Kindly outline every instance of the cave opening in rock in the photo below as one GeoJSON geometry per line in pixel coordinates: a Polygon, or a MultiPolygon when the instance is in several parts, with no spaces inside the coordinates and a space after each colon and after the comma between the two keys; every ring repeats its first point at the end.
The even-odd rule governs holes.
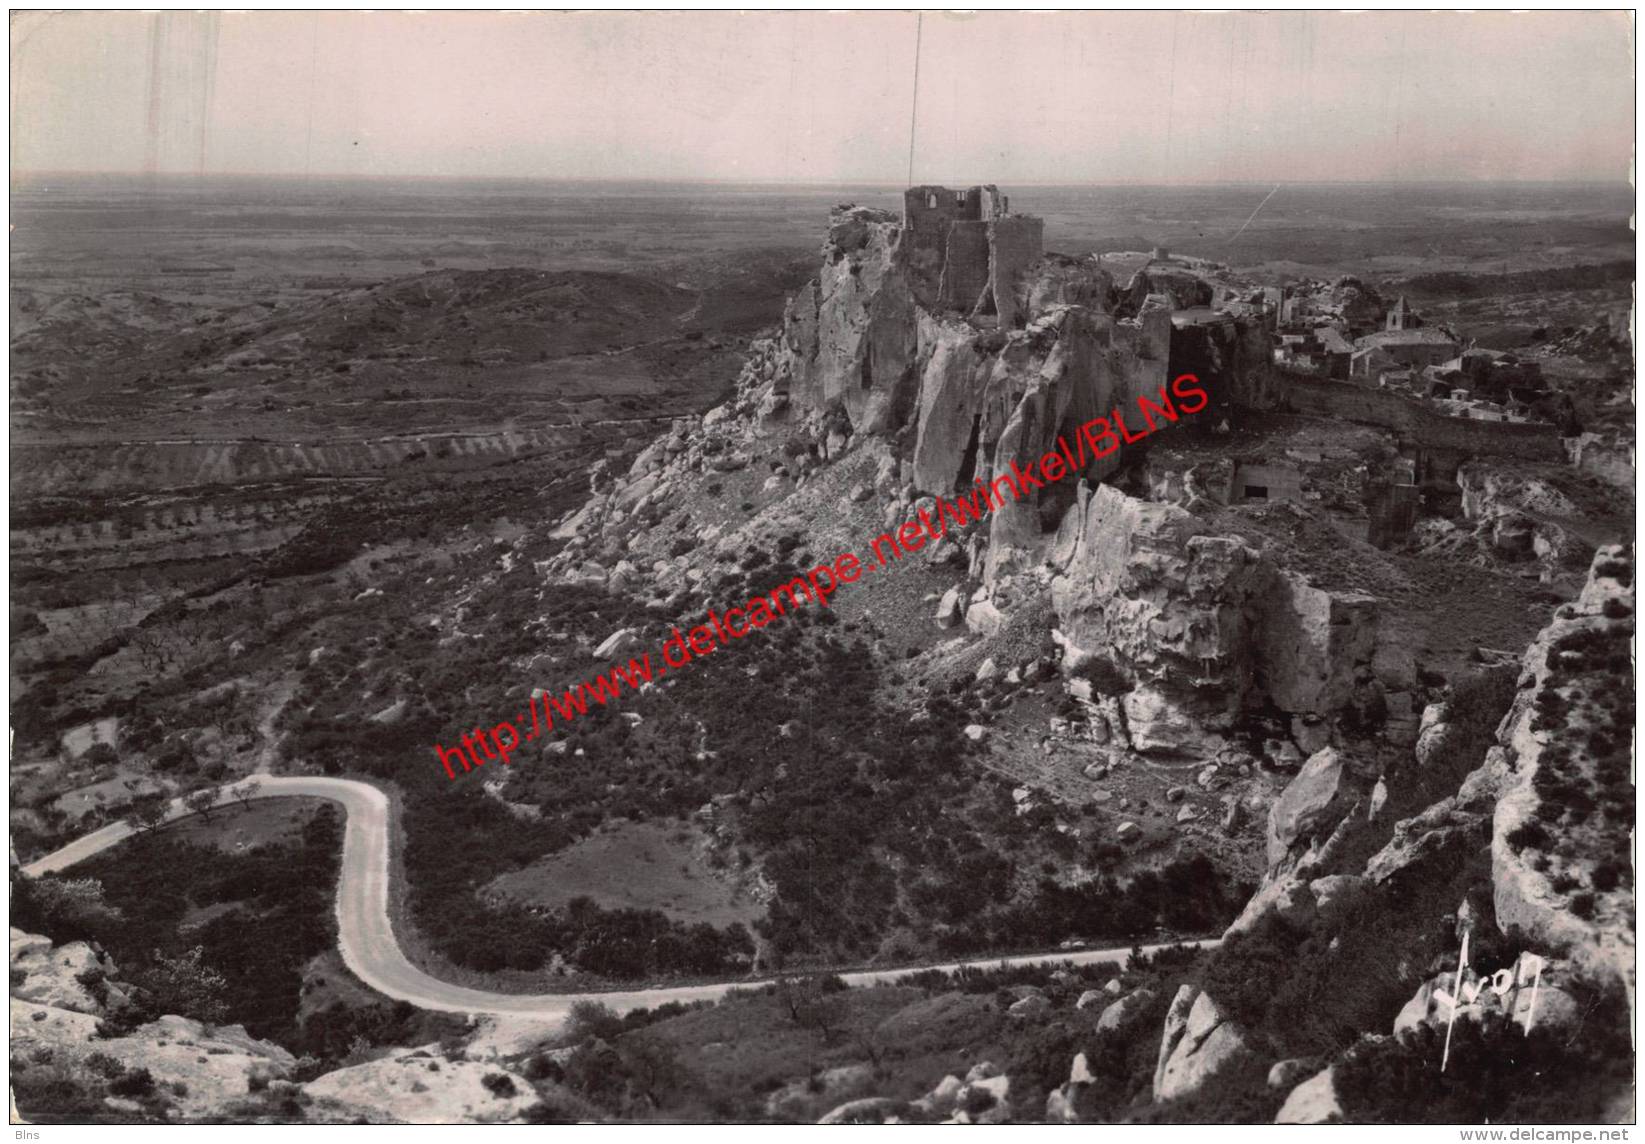
{"type": "Polygon", "coordinates": [[[963,453],[956,481],[956,489],[962,489],[971,484],[976,476],[976,464],[980,439],[981,413],[974,416],[968,441],[963,453]]]}

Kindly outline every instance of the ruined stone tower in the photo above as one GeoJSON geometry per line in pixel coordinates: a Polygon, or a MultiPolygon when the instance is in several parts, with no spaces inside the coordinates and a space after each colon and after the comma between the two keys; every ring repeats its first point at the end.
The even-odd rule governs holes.
{"type": "Polygon", "coordinates": [[[1043,220],[1033,216],[1014,216],[1009,213],[1009,199],[993,185],[974,186],[958,192],[935,184],[908,188],[904,195],[904,226],[912,246],[911,264],[916,295],[930,308],[957,310],[974,319],[997,318],[999,326],[1008,328],[1016,324],[1018,317],[1014,288],[1015,277],[1043,255],[1043,220]]]}

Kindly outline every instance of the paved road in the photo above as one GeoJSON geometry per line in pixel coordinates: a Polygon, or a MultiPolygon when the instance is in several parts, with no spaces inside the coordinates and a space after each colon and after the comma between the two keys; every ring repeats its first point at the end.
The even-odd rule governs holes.
{"type": "MultiPolygon", "coordinates": [[[[747,988],[762,983],[751,980],[617,992],[532,995],[493,993],[448,983],[428,975],[410,962],[394,938],[388,910],[390,801],[380,789],[363,782],[333,777],[258,776],[255,798],[302,796],[328,799],[344,806],[347,818],[337,909],[340,950],[349,969],[377,992],[428,1010],[562,1020],[577,1001],[598,1000],[619,1013],[672,1001],[689,1002],[717,999],[733,988],[747,988]]],[[[64,870],[130,837],[135,831],[123,822],[102,828],[23,868],[31,876],[64,870]]],[[[966,965],[981,967],[1071,962],[1075,964],[1122,964],[1130,954],[1127,949],[1061,951],[918,967],[951,971],[966,965]]],[[[915,970],[906,968],[841,974],[851,986],[891,981],[915,970]]],[[[175,800],[168,817],[179,818],[189,813],[175,800]]],[[[233,788],[224,788],[218,803],[232,802],[233,788]]],[[[1143,946],[1146,953],[1165,947],[1143,946]]],[[[1214,941],[1189,944],[1215,945],[1214,941]]]]}

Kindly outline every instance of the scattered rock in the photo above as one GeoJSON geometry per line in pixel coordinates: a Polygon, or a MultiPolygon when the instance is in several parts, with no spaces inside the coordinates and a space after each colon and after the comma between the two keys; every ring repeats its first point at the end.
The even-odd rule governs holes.
{"type": "Polygon", "coordinates": [[[832,1110],[819,1120],[818,1124],[887,1124],[903,1122],[909,1109],[907,1102],[881,1097],[872,1097],[850,1101],[832,1110]]]}
{"type": "Polygon", "coordinates": [[[999,634],[1006,626],[1006,616],[989,600],[985,599],[971,602],[965,613],[965,623],[970,630],[985,637],[999,634]]]}
{"type": "Polygon", "coordinates": [[[1275,1124],[1310,1124],[1341,1123],[1345,1119],[1341,1105],[1334,1088],[1334,1071],[1328,1069],[1295,1087],[1275,1117],[1275,1124]]]}
{"type": "Polygon", "coordinates": [[[622,628],[612,633],[594,649],[593,656],[604,661],[626,655],[639,645],[638,633],[632,628],[622,628]]]}
{"type": "Polygon", "coordinates": [[[1315,1073],[1319,1067],[1317,1063],[1303,1058],[1292,1058],[1276,1062],[1268,1073],[1267,1084],[1270,1089],[1277,1091],[1285,1091],[1293,1088],[1305,1078],[1315,1073]]]}
{"type": "Polygon", "coordinates": [[[1140,988],[1107,1006],[1097,1021],[1097,1031],[1109,1031],[1127,1035],[1145,1015],[1148,1007],[1158,996],[1154,991],[1146,988],[1140,988]]]}
{"type": "Polygon", "coordinates": [[[1036,994],[1014,1002],[1007,1011],[1012,1018],[1021,1020],[1041,1017],[1048,1013],[1051,1007],[1049,1000],[1042,995],[1036,994]]]}

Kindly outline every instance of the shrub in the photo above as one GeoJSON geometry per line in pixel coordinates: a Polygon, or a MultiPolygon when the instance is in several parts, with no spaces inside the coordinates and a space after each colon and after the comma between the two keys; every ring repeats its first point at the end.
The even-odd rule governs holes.
{"type": "Polygon", "coordinates": [[[107,1054],[95,1051],[90,1053],[83,1059],[83,1063],[87,1069],[97,1074],[111,1079],[121,1076],[125,1071],[125,1067],[121,1062],[107,1054]]]}
{"type": "Polygon", "coordinates": [[[1506,841],[1515,852],[1526,849],[1545,850],[1551,841],[1551,837],[1546,829],[1538,822],[1532,820],[1526,822],[1507,834],[1506,841]]]}
{"type": "Polygon", "coordinates": [[[142,1098],[154,1094],[155,1082],[149,1070],[145,1066],[127,1071],[110,1082],[109,1091],[116,1096],[142,1098]]]}
{"type": "Polygon", "coordinates": [[[543,1054],[538,1054],[528,1059],[524,1067],[524,1075],[532,1081],[544,1080],[559,1082],[564,1079],[564,1069],[555,1059],[543,1054]]]}
{"type": "Polygon", "coordinates": [[[482,1078],[482,1083],[496,1098],[507,1098],[517,1095],[518,1089],[511,1077],[502,1073],[487,1073],[482,1078]]]}
{"type": "Polygon", "coordinates": [[[1094,694],[1107,697],[1122,696],[1131,690],[1131,683],[1122,670],[1117,667],[1110,659],[1102,656],[1096,656],[1074,671],[1074,675],[1090,682],[1094,694]]]}
{"type": "Polygon", "coordinates": [[[607,1006],[600,1002],[583,1000],[573,1004],[569,1013],[562,1038],[566,1044],[574,1044],[591,1039],[612,1040],[622,1031],[622,1019],[607,1006]]]}

